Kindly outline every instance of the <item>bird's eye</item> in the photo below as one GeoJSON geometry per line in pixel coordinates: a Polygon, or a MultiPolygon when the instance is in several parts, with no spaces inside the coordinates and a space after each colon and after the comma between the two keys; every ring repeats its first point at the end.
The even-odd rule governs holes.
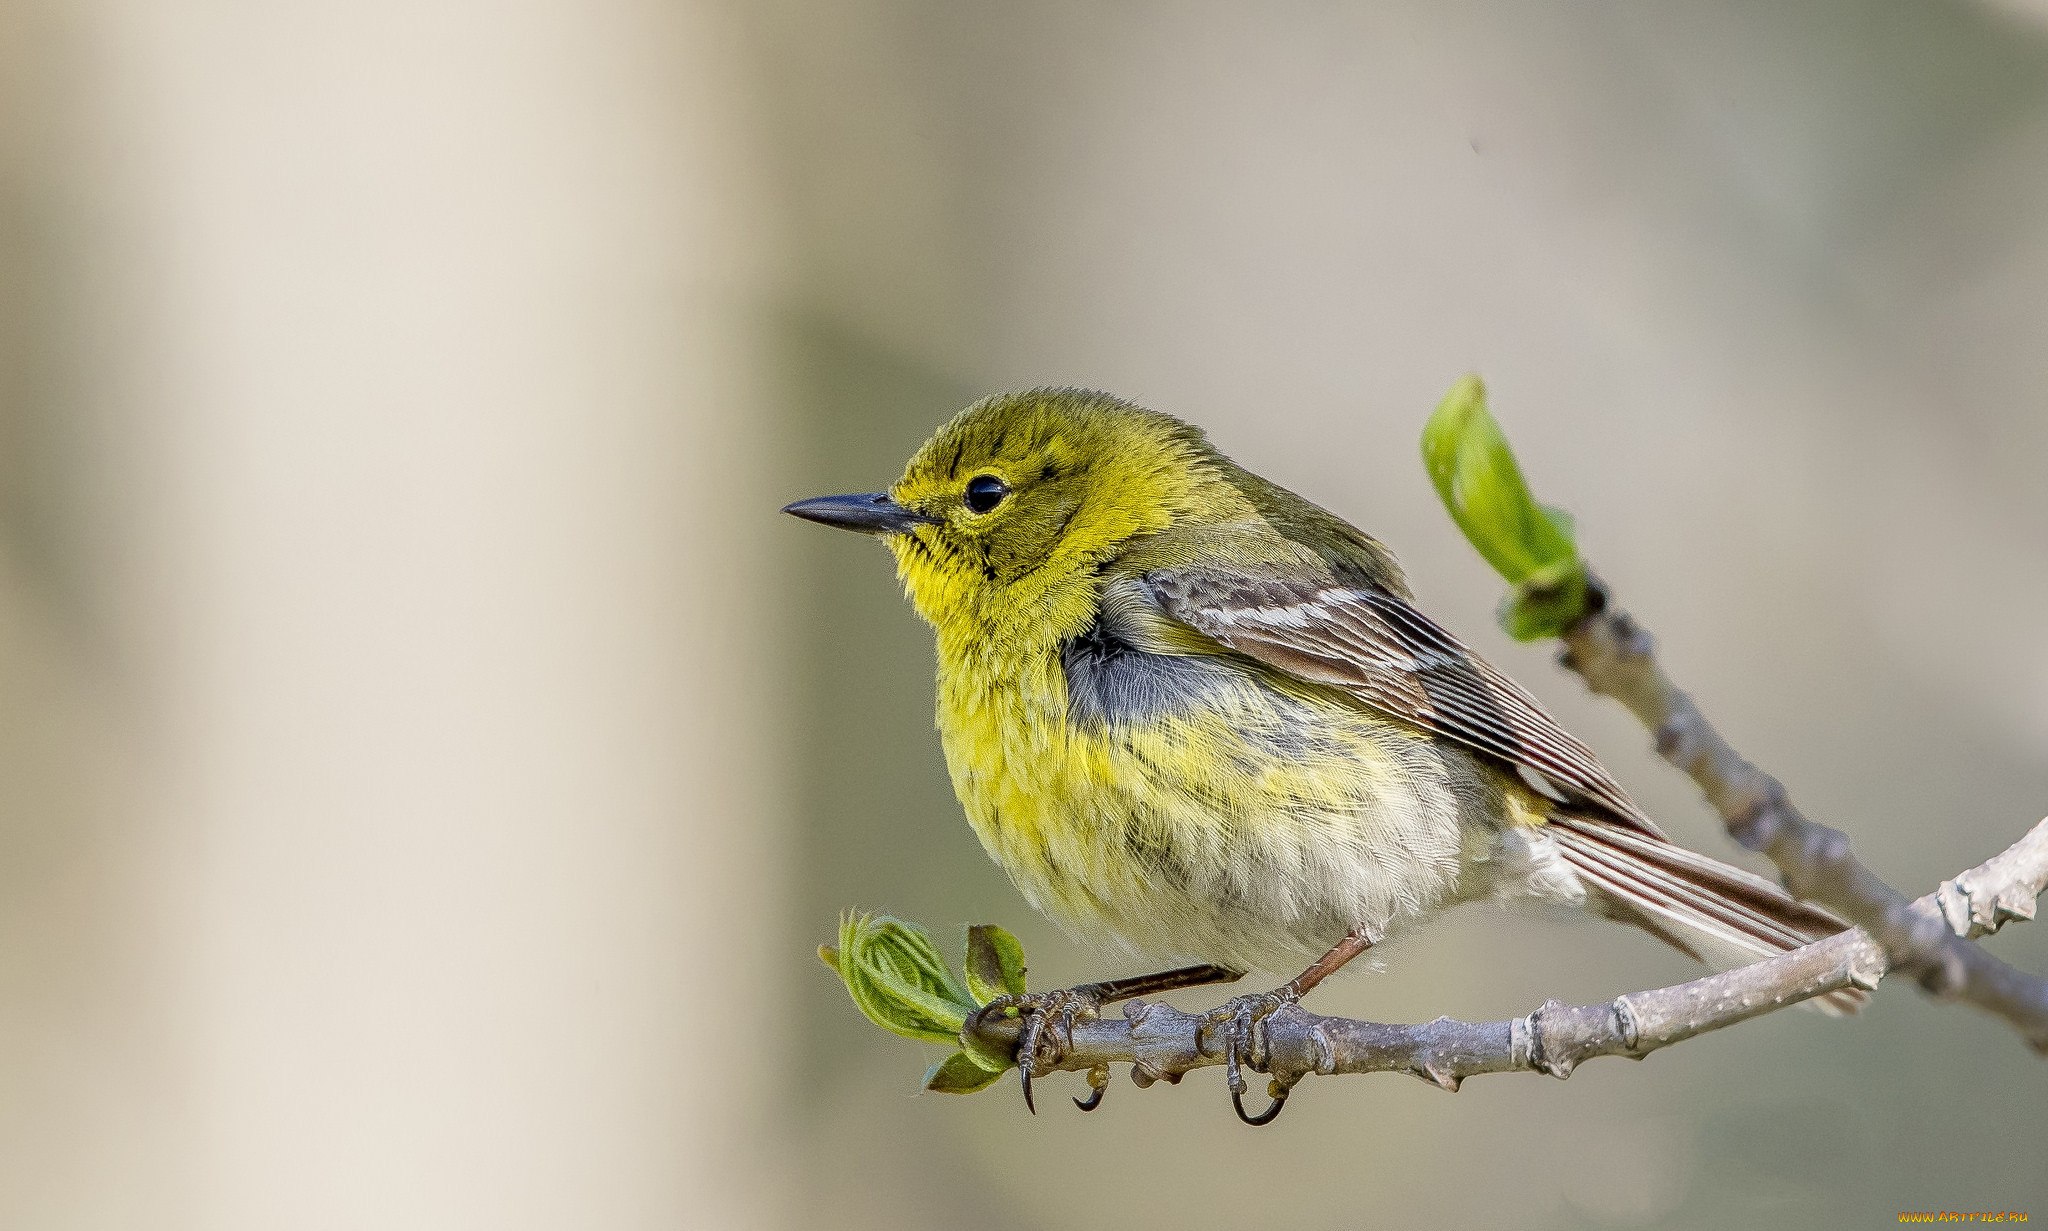
{"type": "Polygon", "coordinates": [[[1008,485],[994,475],[983,474],[971,478],[966,485],[964,495],[965,504],[970,511],[977,514],[985,514],[994,509],[1010,492],[1008,485]]]}

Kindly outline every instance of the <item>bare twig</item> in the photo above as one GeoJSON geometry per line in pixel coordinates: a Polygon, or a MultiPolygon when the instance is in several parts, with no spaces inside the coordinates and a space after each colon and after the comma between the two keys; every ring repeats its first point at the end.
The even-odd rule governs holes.
{"type": "MultiPolygon", "coordinates": [[[[1653,731],[1660,755],[1694,779],[1736,842],[1773,860],[1792,893],[1829,907],[1870,934],[1881,945],[1890,969],[1910,975],[1935,997],[1964,1000],[2009,1021],[2036,1050],[2048,1053],[2048,981],[2019,971],[1971,942],[1972,928],[2011,913],[2029,917],[2042,880],[1998,882],[2003,888],[2026,899],[2022,909],[2016,898],[1984,900],[1978,882],[1952,881],[1933,911],[1909,901],[1856,858],[1846,835],[1801,815],[1779,781],[1740,756],[1656,662],[1652,638],[1624,612],[1610,605],[1603,585],[1591,583],[1588,612],[1565,632],[1561,663],[1581,676],[1593,691],[1617,699],[1653,731]],[[1961,916],[1970,926],[1955,927],[1960,909],[1976,912],[1961,916]]],[[[2026,841],[2045,841],[2037,830],[2026,841]]],[[[2040,867],[2037,849],[2029,866],[2040,867]]]]}
{"type": "MultiPolygon", "coordinates": [[[[1479,1024],[1443,1018],[1417,1025],[1386,1024],[1317,1015],[1292,1006],[1281,1009],[1259,1027],[1255,1063],[1271,1074],[1276,1096],[1309,1074],[1406,1072],[1453,1092],[1464,1078],[1485,1073],[1537,1071],[1564,1079],[1578,1064],[1601,1055],[1637,1058],[1686,1039],[1850,986],[1872,988],[1890,969],[1884,950],[1865,934],[1853,930],[1742,968],[1670,987],[1626,995],[1608,1003],[1572,1007],[1551,1000],[1524,1018],[1479,1024]]],[[[1057,1041],[1056,1056],[1042,1056],[1037,1070],[1093,1071],[1128,1062],[1139,1085],[1178,1080],[1193,1069],[1224,1063],[1219,1043],[1203,1038],[1202,1018],[1161,1004],[1132,1001],[1120,1020],[1083,1019],[1057,1041]]],[[[1939,927],[1945,918],[1972,935],[1992,931],[2008,919],[2032,917],[2034,899],[2048,883],[2048,820],[2043,820],[2013,847],[1907,906],[1914,918],[1939,927]]],[[[998,1052],[1017,1047],[1019,1021],[984,1011],[966,1025],[977,1041],[998,1052]]]]}

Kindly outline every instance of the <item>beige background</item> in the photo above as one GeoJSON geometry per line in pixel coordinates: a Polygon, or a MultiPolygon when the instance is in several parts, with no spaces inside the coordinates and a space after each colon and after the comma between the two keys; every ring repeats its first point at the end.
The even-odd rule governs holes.
{"type": "MultiPolygon", "coordinates": [[[[929,722],[930,647],[873,547],[774,516],[794,496],[883,485],[931,426],[980,393],[1039,382],[1101,386],[1198,420],[1238,459],[1354,517],[1398,548],[1432,610],[1548,699],[1673,831],[1714,852],[1726,844],[1630,723],[1491,626],[1496,586],[1435,505],[1415,456],[1420,420],[1459,373],[1481,370],[1543,494],[1576,510],[1590,552],[1729,733],[1916,892],[2000,847],[2048,809],[2048,295],[2048,22],[2030,2],[1127,4],[468,2],[249,5],[13,0],[0,7],[0,1225],[30,1227],[1294,1226],[1875,1226],[1911,1208],[2048,1210],[2040,1119],[2048,1070],[1991,1022],[1893,988],[1851,1024],[1792,1013],[1567,1082],[1487,1078],[1454,1098],[1398,1078],[1312,1083],[1273,1130],[1240,1129],[1213,1073],[1140,1094],[1120,1080],[1102,1113],[1024,1116],[1010,1085],[966,1101],[912,1096],[931,1051],[869,1029],[809,953],[844,905],[1015,927],[1046,986],[1129,968],[1053,935],[981,857],[948,794],[929,722]]],[[[1686,977],[1672,956],[1623,931],[1472,913],[1391,951],[1384,972],[1334,985],[1320,1007],[1395,1018],[1507,1014],[1686,977]]],[[[1998,951],[2048,970],[2048,931],[2017,929],[1998,951]]]]}

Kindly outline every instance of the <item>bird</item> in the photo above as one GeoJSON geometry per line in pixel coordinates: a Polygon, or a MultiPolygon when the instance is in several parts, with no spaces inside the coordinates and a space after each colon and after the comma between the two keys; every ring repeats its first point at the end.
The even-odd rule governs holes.
{"type": "MultiPolygon", "coordinates": [[[[1031,905],[1076,937],[1192,967],[1023,997],[1018,1063],[1027,1099],[1061,1032],[1109,1001],[1152,990],[1234,980],[1250,970],[1302,972],[1270,992],[1234,998],[1202,1019],[1221,1050],[1236,1114],[1252,1124],[1277,1116],[1285,1091],[1259,1116],[1241,1101],[1257,1024],[1369,949],[1462,903],[1563,906],[1637,927],[1696,959],[1727,969],[1846,930],[1847,923],[1767,880],[1676,844],[1647,816],[1584,743],[1565,730],[1534,697],[1424,613],[1391,550],[1341,517],[1229,460],[1192,424],[1097,391],[1047,387],[989,397],[964,409],[927,439],[888,490],[799,500],[784,513],[881,539],[913,608],[935,631],[936,724],[953,788],[979,842],[1031,905]]],[[[1854,1011],[1854,990],[1824,1000],[1828,1011],[1854,1011]]]]}

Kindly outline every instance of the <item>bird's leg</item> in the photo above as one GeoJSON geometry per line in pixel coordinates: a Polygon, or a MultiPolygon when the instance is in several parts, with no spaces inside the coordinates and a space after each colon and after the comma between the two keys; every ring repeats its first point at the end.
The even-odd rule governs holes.
{"type": "Polygon", "coordinates": [[[1255,1063],[1254,1029],[1283,1006],[1298,1003],[1302,996],[1354,958],[1371,948],[1375,940],[1362,928],[1354,927],[1346,936],[1298,976],[1271,992],[1237,997],[1205,1015],[1199,1038],[1208,1036],[1211,1030],[1221,1030],[1227,1082],[1238,1118],[1254,1126],[1268,1124],[1280,1113],[1290,1089],[1275,1082],[1271,1088],[1272,1106],[1256,1117],[1247,1114],[1241,1101],[1247,1085],[1241,1069],[1244,1063],[1255,1063]]]}
{"type": "MultiPolygon", "coordinates": [[[[1032,1090],[1033,1077],[1050,1071],[1065,1046],[1071,1045],[1074,1022],[1095,1016],[1101,1006],[1135,997],[1203,985],[1230,982],[1242,977],[1245,972],[1211,963],[1151,974],[1088,984],[1055,991],[998,997],[979,1011],[979,1015],[995,1014],[1022,1018],[1016,1057],[1027,1108],[1035,1112],[1032,1090]]],[[[1074,1100],[1083,1111],[1099,1106],[1108,1075],[1090,1072],[1092,1091],[1088,1101],[1074,1100]]]]}

